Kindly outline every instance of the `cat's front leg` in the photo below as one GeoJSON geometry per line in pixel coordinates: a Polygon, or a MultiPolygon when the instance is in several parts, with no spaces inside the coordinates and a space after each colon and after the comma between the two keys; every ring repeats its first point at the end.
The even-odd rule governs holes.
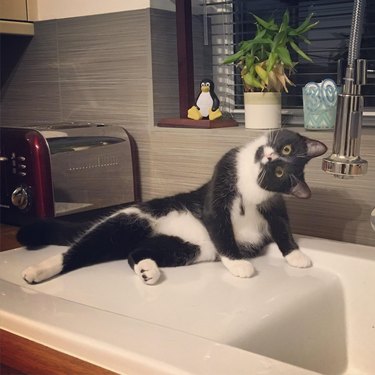
{"type": "Polygon", "coordinates": [[[225,256],[221,256],[221,260],[224,266],[229,270],[231,274],[237,277],[245,278],[249,278],[253,276],[255,272],[255,270],[252,264],[249,260],[245,259],[231,259],[225,256]]]}
{"type": "Polygon", "coordinates": [[[274,240],[278,246],[288,264],[293,267],[300,268],[307,268],[312,266],[312,262],[310,258],[300,250],[294,239],[289,226],[289,223],[284,221],[285,220],[280,220],[278,227],[277,234],[274,233],[273,236],[274,240]]]}
{"type": "MultiPolygon", "coordinates": [[[[214,181],[216,185],[213,183],[214,188],[208,192],[205,202],[203,213],[203,221],[214,245],[223,264],[233,276],[244,278],[249,278],[253,276],[255,272],[253,265],[248,259],[244,258],[244,254],[240,250],[236,241],[233,229],[233,225],[231,215],[233,201],[236,196],[235,189],[233,185],[233,181],[228,180],[227,176],[220,176],[220,170],[214,181]]],[[[221,171],[229,171],[228,166],[221,171]]]]}
{"type": "Polygon", "coordinates": [[[293,267],[300,268],[307,268],[312,266],[312,262],[310,258],[300,250],[293,237],[284,200],[280,197],[276,197],[277,202],[271,210],[264,210],[261,212],[269,224],[269,228],[273,239],[278,246],[288,264],[293,267]]]}
{"type": "Polygon", "coordinates": [[[289,228],[289,224],[281,220],[278,227],[277,234],[273,233],[274,240],[278,246],[288,264],[293,267],[300,268],[307,268],[312,266],[312,262],[310,258],[300,250],[293,237],[289,228]]]}
{"type": "Polygon", "coordinates": [[[249,278],[255,274],[255,270],[252,264],[248,259],[244,259],[239,249],[235,239],[231,223],[222,226],[219,220],[207,220],[206,224],[210,237],[216,248],[223,265],[229,270],[231,274],[237,277],[249,278]]]}
{"type": "Polygon", "coordinates": [[[255,270],[251,262],[243,257],[235,240],[231,224],[223,225],[217,220],[206,221],[206,226],[210,235],[211,239],[215,246],[223,264],[230,272],[233,276],[244,278],[249,278],[255,274],[255,270]]]}

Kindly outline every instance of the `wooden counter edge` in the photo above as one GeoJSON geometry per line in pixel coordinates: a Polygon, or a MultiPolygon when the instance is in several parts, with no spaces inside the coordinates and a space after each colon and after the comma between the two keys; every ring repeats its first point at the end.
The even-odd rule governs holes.
{"type": "Polygon", "coordinates": [[[113,375],[117,373],[97,366],[93,364],[71,356],[30,340],[14,334],[0,328],[0,362],[8,372],[9,368],[16,371],[11,374],[40,375],[44,374],[53,375],[64,375],[68,374],[83,375],[113,375]]]}

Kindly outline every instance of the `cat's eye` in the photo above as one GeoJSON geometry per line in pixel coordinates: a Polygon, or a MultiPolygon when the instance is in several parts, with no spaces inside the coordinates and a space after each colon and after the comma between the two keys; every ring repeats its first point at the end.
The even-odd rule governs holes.
{"type": "Polygon", "coordinates": [[[282,154],[286,156],[286,155],[290,155],[292,151],[292,146],[290,145],[285,145],[282,150],[282,154]]]}
{"type": "Polygon", "coordinates": [[[276,166],[275,173],[276,177],[280,178],[284,175],[284,171],[282,167],[278,166],[277,168],[276,166]]]}

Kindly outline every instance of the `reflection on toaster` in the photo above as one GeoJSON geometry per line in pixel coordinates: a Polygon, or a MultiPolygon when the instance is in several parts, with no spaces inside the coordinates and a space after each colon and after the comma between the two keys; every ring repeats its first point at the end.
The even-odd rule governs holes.
{"type": "Polygon", "coordinates": [[[1,197],[0,204],[2,221],[20,225],[30,219],[58,216],[134,202],[140,200],[136,149],[134,141],[122,126],[113,126],[98,124],[77,124],[71,123],[36,127],[19,128],[15,127],[0,128],[1,134],[1,197]]]}

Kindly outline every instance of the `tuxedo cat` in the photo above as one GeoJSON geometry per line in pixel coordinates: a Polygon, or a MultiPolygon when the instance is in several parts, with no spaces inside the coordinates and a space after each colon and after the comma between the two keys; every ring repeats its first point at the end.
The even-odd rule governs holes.
{"type": "Polygon", "coordinates": [[[311,193],[304,179],[304,167],[311,158],[322,155],[327,149],[324,144],[285,129],[280,129],[268,133],[240,147],[232,149],[221,158],[215,168],[211,180],[196,190],[164,198],[155,199],[122,209],[86,228],[76,228],[75,224],[48,220],[38,222],[22,228],[18,233],[19,242],[29,247],[37,247],[52,244],[66,245],[70,243],[70,247],[65,253],[50,258],[23,271],[23,278],[29,283],[38,283],[60,274],[101,262],[127,258],[131,268],[147,284],[155,284],[160,276],[160,267],[171,267],[187,265],[199,262],[221,260],[224,265],[234,276],[250,278],[255,272],[250,258],[259,255],[264,246],[275,241],[289,265],[296,267],[308,267],[312,264],[310,259],[300,251],[291,233],[286,207],[282,194],[290,194],[300,198],[309,198],[311,193]]]}

